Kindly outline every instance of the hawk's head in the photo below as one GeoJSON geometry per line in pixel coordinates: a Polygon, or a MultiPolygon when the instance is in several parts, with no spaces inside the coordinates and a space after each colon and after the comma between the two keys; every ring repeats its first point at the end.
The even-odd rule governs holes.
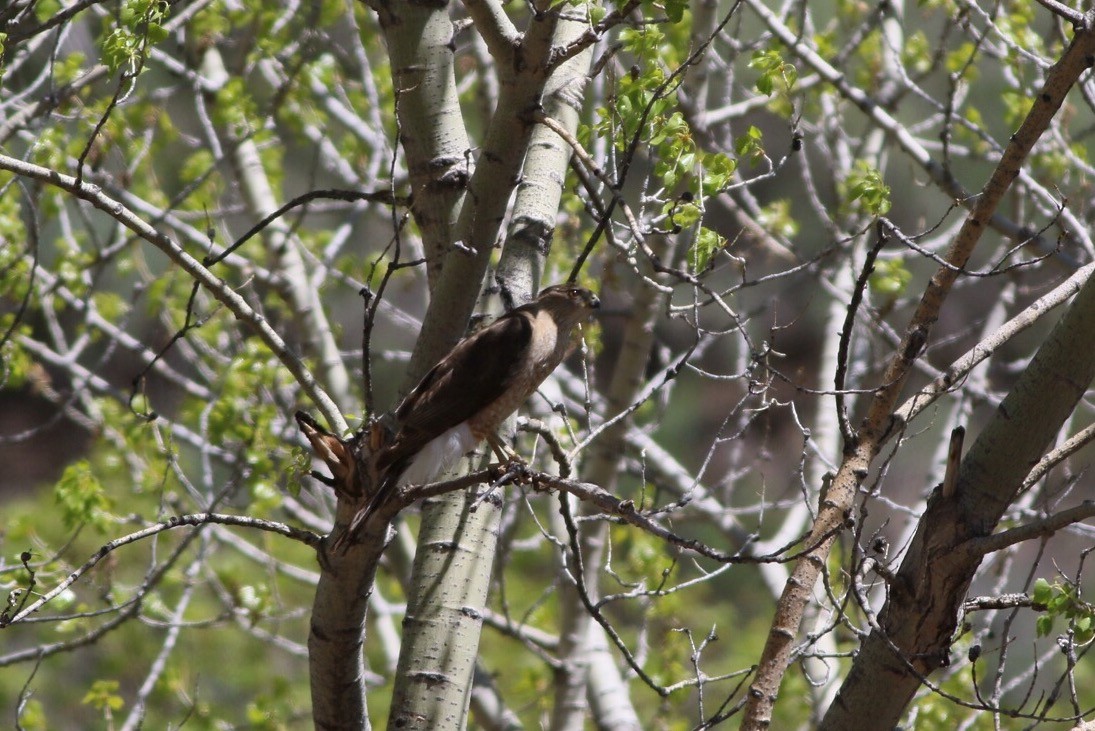
{"type": "Polygon", "coordinates": [[[587,289],[571,284],[560,284],[551,286],[543,289],[535,301],[534,305],[548,309],[559,324],[567,328],[579,323],[587,321],[592,314],[600,305],[600,301],[594,293],[587,289]]]}

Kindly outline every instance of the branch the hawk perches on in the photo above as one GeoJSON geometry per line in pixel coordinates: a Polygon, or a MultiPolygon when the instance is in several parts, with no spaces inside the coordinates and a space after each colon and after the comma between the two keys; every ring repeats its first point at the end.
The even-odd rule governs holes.
{"type": "Polygon", "coordinates": [[[356,514],[337,544],[352,541],[357,530],[399,486],[428,484],[485,439],[502,460],[512,457],[495,432],[504,420],[513,414],[575,347],[574,327],[588,320],[600,302],[590,290],[567,284],[548,287],[534,300],[507,313],[488,326],[458,343],[421,381],[395,410],[395,436],[376,456],[378,483],[367,504],[356,514]]]}

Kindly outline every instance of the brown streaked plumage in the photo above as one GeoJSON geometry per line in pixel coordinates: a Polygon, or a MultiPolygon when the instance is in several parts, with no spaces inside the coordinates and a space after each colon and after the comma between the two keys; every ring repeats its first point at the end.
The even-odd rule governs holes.
{"type": "Polygon", "coordinates": [[[377,457],[378,487],[366,506],[356,514],[343,538],[351,540],[358,527],[384,502],[398,485],[429,483],[484,439],[498,452],[503,448],[495,433],[503,421],[518,409],[548,375],[569,355],[575,344],[574,327],[587,320],[600,303],[590,290],[567,284],[545,288],[536,299],[501,316],[490,325],[459,342],[421,381],[395,411],[396,435],[377,457]]]}

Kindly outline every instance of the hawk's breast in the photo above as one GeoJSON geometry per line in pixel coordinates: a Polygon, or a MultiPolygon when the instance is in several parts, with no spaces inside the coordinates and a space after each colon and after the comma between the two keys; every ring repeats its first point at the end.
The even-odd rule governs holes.
{"type": "Polygon", "coordinates": [[[477,439],[484,439],[498,427],[504,419],[517,410],[564,358],[568,349],[568,344],[559,338],[558,326],[549,312],[542,310],[529,318],[532,320],[532,336],[525,351],[513,364],[515,375],[506,391],[493,402],[470,419],[469,426],[477,439]]]}

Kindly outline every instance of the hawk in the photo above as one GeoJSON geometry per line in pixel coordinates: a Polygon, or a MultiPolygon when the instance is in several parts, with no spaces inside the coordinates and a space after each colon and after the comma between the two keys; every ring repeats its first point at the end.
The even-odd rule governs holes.
{"type": "Polygon", "coordinates": [[[395,410],[396,434],[377,456],[378,486],[366,506],[355,515],[344,537],[351,539],[357,529],[399,486],[428,484],[485,439],[502,460],[513,457],[495,432],[502,422],[519,408],[553,370],[571,353],[575,346],[574,327],[588,320],[600,302],[591,291],[569,283],[545,288],[536,299],[505,314],[486,327],[461,341],[427,374],[395,410]]]}

